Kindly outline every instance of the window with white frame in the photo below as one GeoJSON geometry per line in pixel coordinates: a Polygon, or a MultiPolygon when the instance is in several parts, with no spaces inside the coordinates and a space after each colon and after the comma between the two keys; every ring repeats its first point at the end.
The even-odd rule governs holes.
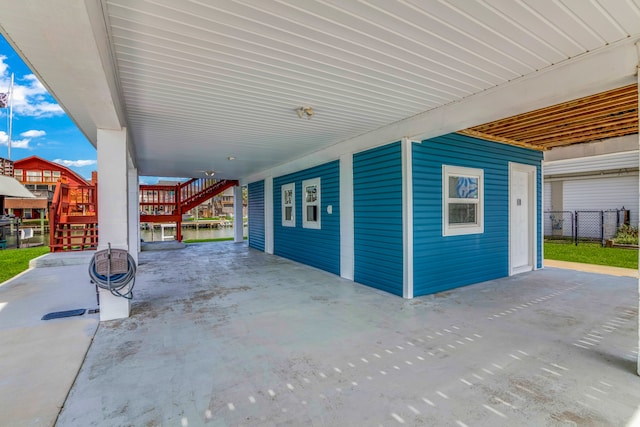
{"type": "Polygon", "coordinates": [[[321,182],[319,177],[313,179],[302,181],[303,201],[303,227],[306,228],[321,229],[321,190],[320,186],[321,182]]]}
{"type": "Polygon", "coordinates": [[[443,187],[442,191],[443,197],[443,236],[448,236],[484,233],[484,202],[483,179],[484,171],[480,169],[443,165],[443,187]]]}
{"type": "Polygon", "coordinates": [[[295,227],[295,187],[294,183],[289,183],[291,184],[282,185],[281,189],[282,193],[282,226],[291,227],[295,227]]]}
{"type": "Polygon", "coordinates": [[[29,170],[26,172],[27,176],[27,182],[41,182],[42,180],[42,174],[40,170],[29,170]]]}

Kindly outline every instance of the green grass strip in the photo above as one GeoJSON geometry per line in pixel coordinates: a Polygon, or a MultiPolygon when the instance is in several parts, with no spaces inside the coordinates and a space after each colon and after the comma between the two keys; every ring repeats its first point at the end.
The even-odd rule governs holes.
{"type": "Polygon", "coordinates": [[[597,243],[581,243],[577,246],[569,243],[563,243],[545,242],[544,247],[544,255],[545,259],[583,263],[635,269],[638,269],[638,251],[634,249],[608,248],[604,247],[597,243]]]}
{"type": "Polygon", "coordinates": [[[7,280],[28,269],[30,260],[38,257],[49,252],[49,246],[41,246],[37,247],[17,249],[12,249],[0,250],[0,284],[7,280]]]}

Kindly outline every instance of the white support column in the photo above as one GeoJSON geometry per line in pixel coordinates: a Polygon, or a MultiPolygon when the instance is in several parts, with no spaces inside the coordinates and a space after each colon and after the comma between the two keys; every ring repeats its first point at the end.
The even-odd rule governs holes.
{"type": "Polygon", "coordinates": [[[349,153],[340,156],[340,162],[339,166],[340,170],[340,227],[340,274],[342,278],[354,280],[354,212],[353,189],[353,154],[349,153]]]}
{"type": "MultiPolygon", "coordinates": [[[[535,238],[537,242],[537,247],[541,248],[541,259],[539,260],[541,264],[541,268],[544,268],[544,235],[545,225],[544,204],[544,200],[545,195],[544,190],[545,185],[544,180],[544,162],[541,162],[540,171],[540,178],[542,181],[540,185],[541,189],[541,193],[539,197],[541,201],[541,208],[538,212],[537,205],[537,198],[535,202],[536,204],[536,215],[540,215],[541,223],[541,230],[536,230],[535,238]],[[538,238],[538,233],[540,234],[540,238],[538,238]]],[[[534,256],[535,261],[534,270],[536,270],[538,261],[537,252],[534,256]]],[[[536,178],[537,181],[537,175],[536,178]]]]}
{"type": "Polygon", "coordinates": [[[409,299],[414,298],[413,279],[413,197],[412,180],[413,176],[412,169],[412,141],[407,138],[403,138],[401,142],[402,170],[402,194],[403,236],[403,297],[409,299]]]}
{"type": "Polygon", "coordinates": [[[234,242],[239,243],[243,242],[243,205],[242,186],[235,186],[234,189],[234,242]]]}
{"type": "MultiPolygon", "coordinates": [[[[99,250],[107,249],[109,242],[112,248],[129,250],[129,226],[128,195],[127,138],[126,129],[115,130],[97,129],[97,154],[99,178],[98,185],[99,250]]],[[[109,291],[100,289],[100,320],[103,321],[129,317],[130,313],[130,300],[112,295],[109,291]]]]}
{"type": "Polygon", "coordinates": [[[128,188],[129,186],[128,197],[129,241],[129,252],[137,264],[140,250],[140,220],[139,197],[139,186],[138,173],[137,169],[133,167],[128,167],[128,188]]]}
{"type": "MultiPolygon", "coordinates": [[[[636,48],[638,64],[636,68],[636,75],[638,87],[640,87],[640,41],[635,43],[636,48]]],[[[640,279],[639,277],[638,286],[638,307],[640,312],[640,279]]],[[[640,316],[638,316],[638,343],[640,347],[640,316]]],[[[640,376],[640,353],[638,353],[637,364],[637,372],[640,376]]],[[[638,134],[638,139],[639,157],[640,155],[640,134],[638,134]]],[[[638,107],[640,112],[640,95],[638,101],[638,107]]],[[[639,252],[639,274],[640,272],[640,250],[639,252]]],[[[632,224],[633,226],[638,227],[640,226],[637,222],[636,224],[632,224]]],[[[640,212],[640,202],[637,210],[640,212]]],[[[640,189],[640,175],[639,177],[639,191],[640,189]]],[[[640,190],[639,195],[640,197],[640,190]]]]}
{"type": "Polygon", "coordinates": [[[273,200],[273,177],[270,176],[264,179],[264,198],[265,230],[265,253],[272,254],[274,253],[274,240],[273,217],[274,213],[273,200]]]}

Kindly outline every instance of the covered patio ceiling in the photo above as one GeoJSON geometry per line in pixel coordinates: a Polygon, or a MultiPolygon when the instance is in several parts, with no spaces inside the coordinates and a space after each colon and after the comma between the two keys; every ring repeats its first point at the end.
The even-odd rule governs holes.
{"type": "MultiPolygon", "coordinates": [[[[508,140],[546,147],[579,141],[569,138],[532,139],[532,135],[501,134],[494,121],[634,84],[638,57],[636,42],[640,37],[640,0],[480,1],[454,0],[271,1],[259,0],[216,1],[136,0],[0,0],[0,30],[95,146],[98,129],[128,128],[133,160],[141,175],[192,177],[204,176],[202,171],[217,170],[216,177],[247,180],[285,171],[288,161],[308,165],[334,158],[337,152],[354,151],[408,137],[417,140],[466,129],[508,140]],[[311,119],[297,117],[298,107],[311,107],[314,113],[311,119]]],[[[578,117],[564,118],[572,127],[578,117]]],[[[585,123],[581,134],[589,138],[585,123]]]]}

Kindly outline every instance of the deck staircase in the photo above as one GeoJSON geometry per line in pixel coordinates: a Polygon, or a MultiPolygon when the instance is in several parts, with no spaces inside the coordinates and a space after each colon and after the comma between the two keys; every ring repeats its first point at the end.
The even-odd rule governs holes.
{"type": "Polygon", "coordinates": [[[70,186],[64,178],[57,183],[51,206],[49,210],[50,236],[50,252],[96,250],[98,243],[98,224],[97,191],[96,185],[70,186]]]}
{"type": "MultiPolygon", "coordinates": [[[[72,186],[63,177],[56,187],[49,213],[50,231],[50,252],[94,250],[98,247],[98,202],[96,185],[72,186]]],[[[177,239],[181,241],[181,224],[183,220],[183,214],[225,190],[239,184],[234,180],[193,179],[174,185],[140,185],[140,221],[150,223],[176,223],[177,239]]]]}
{"type": "Polygon", "coordinates": [[[237,180],[222,180],[195,178],[185,182],[174,185],[140,185],[140,207],[141,211],[140,222],[153,223],[176,223],[176,239],[182,241],[181,224],[185,213],[227,189],[239,185],[237,180]]]}

